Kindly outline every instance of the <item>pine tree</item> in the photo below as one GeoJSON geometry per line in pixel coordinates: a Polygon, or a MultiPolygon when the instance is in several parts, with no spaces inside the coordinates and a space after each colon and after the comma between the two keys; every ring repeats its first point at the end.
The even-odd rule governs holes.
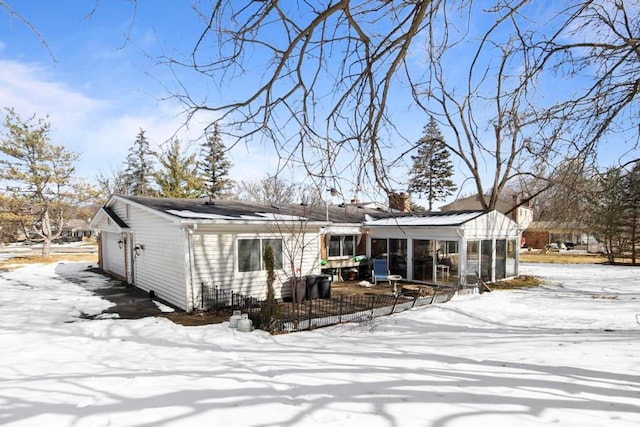
{"type": "Polygon", "coordinates": [[[182,150],[179,139],[173,139],[170,143],[167,151],[159,155],[158,159],[161,169],[155,173],[155,181],[159,188],[159,194],[161,197],[184,198],[195,198],[200,197],[203,186],[202,181],[197,173],[197,165],[196,154],[189,155],[182,150]]]}
{"type": "Polygon", "coordinates": [[[409,191],[426,197],[428,201],[428,211],[432,210],[434,202],[445,200],[447,196],[453,194],[457,187],[451,178],[453,175],[453,167],[450,157],[450,153],[446,147],[443,137],[434,118],[431,116],[429,124],[425,126],[422,138],[417,142],[417,156],[412,156],[413,164],[410,172],[409,191]]]}
{"type": "Polygon", "coordinates": [[[77,186],[73,177],[79,154],[69,151],[64,147],[51,144],[49,140],[50,124],[42,119],[37,119],[33,116],[27,120],[20,118],[12,109],[8,109],[5,121],[5,131],[0,142],[0,151],[4,156],[0,160],[0,178],[6,186],[5,205],[17,210],[13,219],[22,223],[26,234],[33,234],[43,243],[42,256],[50,255],[51,242],[60,236],[70,202],[82,195],[84,190],[77,186]]]}
{"type": "Polygon", "coordinates": [[[129,149],[129,153],[125,163],[125,176],[127,192],[128,195],[145,196],[153,195],[154,192],[150,182],[154,175],[154,167],[152,159],[156,154],[151,150],[144,130],[140,129],[133,146],[129,149]]]}
{"type": "Polygon", "coordinates": [[[596,238],[600,241],[604,242],[609,262],[614,263],[616,255],[619,251],[620,242],[624,240],[625,229],[624,222],[624,212],[627,200],[627,196],[625,193],[625,180],[624,176],[619,168],[610,168],[600,176],[598,180],[594,183],[594,189],[589,195],[590,211],[590,226],[596,238]]]}
{"type": "Polygon", "coordinates": [[[201,156],[201,160],[198,166],[199,171],[204,183],[204,194],[213,199],[218,198],[233,187],[233,181],[228,178],[229,172],[232,164],[226,157],[226,148],[222,142],[219,132],[218,126],[216,125],[212,134],[208,135],[205,141],[202,145],[201,156]]]}
{"type": "Polygon", "coordinates": [[[636,266],[638,255],[638,247],[640,243],[640,163],[636,162],[629,172],[625,175],[623,185],[623,193],[626,197],[624,209],[621,219],[625,228],[628,242],[628,250],[631,255],[631,263],[636,266]]]}

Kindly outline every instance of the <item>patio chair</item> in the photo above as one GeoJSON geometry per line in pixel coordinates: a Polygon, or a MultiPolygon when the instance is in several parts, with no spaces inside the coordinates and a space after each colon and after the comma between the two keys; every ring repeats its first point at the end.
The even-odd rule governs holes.
{"type": "Polygon", "coordinates": [[[388,277],[390,274],[386,258],[377,258],[373,260],[372,281],[375,285],[379,281],[389,281],[388,277]]]}

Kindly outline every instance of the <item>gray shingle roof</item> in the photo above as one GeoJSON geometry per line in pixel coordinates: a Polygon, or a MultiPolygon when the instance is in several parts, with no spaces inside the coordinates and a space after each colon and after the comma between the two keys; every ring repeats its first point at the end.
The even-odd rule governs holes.
{"type": "MultiPolygon", "coordinates": [[[[146,207],[163,213],[182,218],[197,219],[211,219],[215,217],[232,220],[236,219],[240,220],[254,217],[258,214],[268,214],[304,217],[312,221],[326,221],[327,211],[325,204],[319,204],[312,206],[290,204],[277,206],[244,201],[232,200],[185,199],[144,197],[136,196],[123,196],[118,197],[137,203],[146,207]]],[[[393,216],[388,212],[384,212],[373,209],[368,209],[348,204],[342,205],[330,205],[328,211],[330,222],[339,223],[362,223],[367,215],[377,218],[393,216]]]]}

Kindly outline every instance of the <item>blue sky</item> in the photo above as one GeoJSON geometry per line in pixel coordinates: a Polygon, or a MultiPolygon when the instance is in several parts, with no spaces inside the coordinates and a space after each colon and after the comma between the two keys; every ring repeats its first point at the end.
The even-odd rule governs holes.
{"type": "MultiPolygon", "coordinates": [[[[47,46],[20,20],[0,10],[0,107],[14,107],[21,116],[48,116],[53,128],[52,141],[82,154],[78,169],[80,176],[92,179],[100,172],[107,173],[120,167],[140,128],[145,129],[152,144],[159,145],[178,132],[176,136],[183,141],[193,140],[200,136],[210,117],[196,117],[187,128],[180,128],[184,120],[183,107],[168,95],[167,89],[175,89],[176,82],[166,67],[158,65],[157,56],[162,55],[175,57],[190,51],[202,27],[189,2],[162,0],[138,0],[136,9],[133,2],[123,0],[95,1],[79,0],[5,1],[34,25],[47,46]]],[[[249,145],[240,144],[231,151],[231,178],[238,181],[257,180],[276,170],[278,159],[269,146],[254,142],[249,145]]],[[[411,110],[405,100],[395,100],[391,103],[398,108],[393,112],[408,141],[417,141],[428,118],[415,109],[411,110]]],[[[602,160],[603,164],[613,164],[630,147],[620,141],[611,141],[602,160]]],[[[187,80],[189,87],[200,97],[214,98],[217,94],[215,87],[202,80],[187,80]]],[[[475,189],[467,183],[460,194],[471,194],[475,189]]],[[[457,184],[463,183],[465,173],[459,170],[456,176],[457,184]]],[[[446,139],[448,130],[442,129],[446,139]]],[[[398,173],[401,178],[403,173],[401,167],[398,173]]]]}
{"type": "MultiPolygon", "coordinates": [[[[157,65],[154,56],[190,46],[199,27],[188,4],[169,1],[138,1],[137,12],[131,2],[121,1],[99,2],[91,15],[94,2],[72,0],[56,1],[8,2],[35,27],[47,46],[23,22],[0,12],[0,107],[14,107],[24,118],[34,114],[40,117],[48,116],[52,126],[52,142],[83,154],[77,168],[80,175],[92,180],[100,171],[107,172],[119,168],[141,127],[145,129],[152,144],[161,144],[177,132],[177,136],[184,141],[196,139],[202,132],[206,121],[195,120],[187,129],[179,129],[184,120],[182,106],[168,97],[166,87],[173,83],[166,69],[157,65]]],[[[253,146],[249,154],[244,146],[230,153],[233,163],[232,178],[239,180],[261,179],[269,170],[268,165],[274,161],[263,147],[253,146]]]]}

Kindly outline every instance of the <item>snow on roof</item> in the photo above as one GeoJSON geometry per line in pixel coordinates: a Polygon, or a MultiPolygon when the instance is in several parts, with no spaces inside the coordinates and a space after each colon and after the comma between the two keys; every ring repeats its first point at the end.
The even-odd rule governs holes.
{"type": "Polygon", "coordinates": [[[306,218],[298,216],[287,215],[271,213],[258,212],[253,215],[248,215],[232,216],[219,214],[196,212],[188,210],[179,210],[169,209],[165,212],[182,218],[197,219],[211,219],[229,220],[262,221],[299,221],[306,220],[306,218]]]}
{"type": "Polygon", "coordinates": [[[466,212],[441,213],[434,213],[421,216],[405,216],[381,219],[365,218],[364,226],[450,226],[459,225],[476,218],[486,213],[483,211],[464,211],[466,212]]]}

